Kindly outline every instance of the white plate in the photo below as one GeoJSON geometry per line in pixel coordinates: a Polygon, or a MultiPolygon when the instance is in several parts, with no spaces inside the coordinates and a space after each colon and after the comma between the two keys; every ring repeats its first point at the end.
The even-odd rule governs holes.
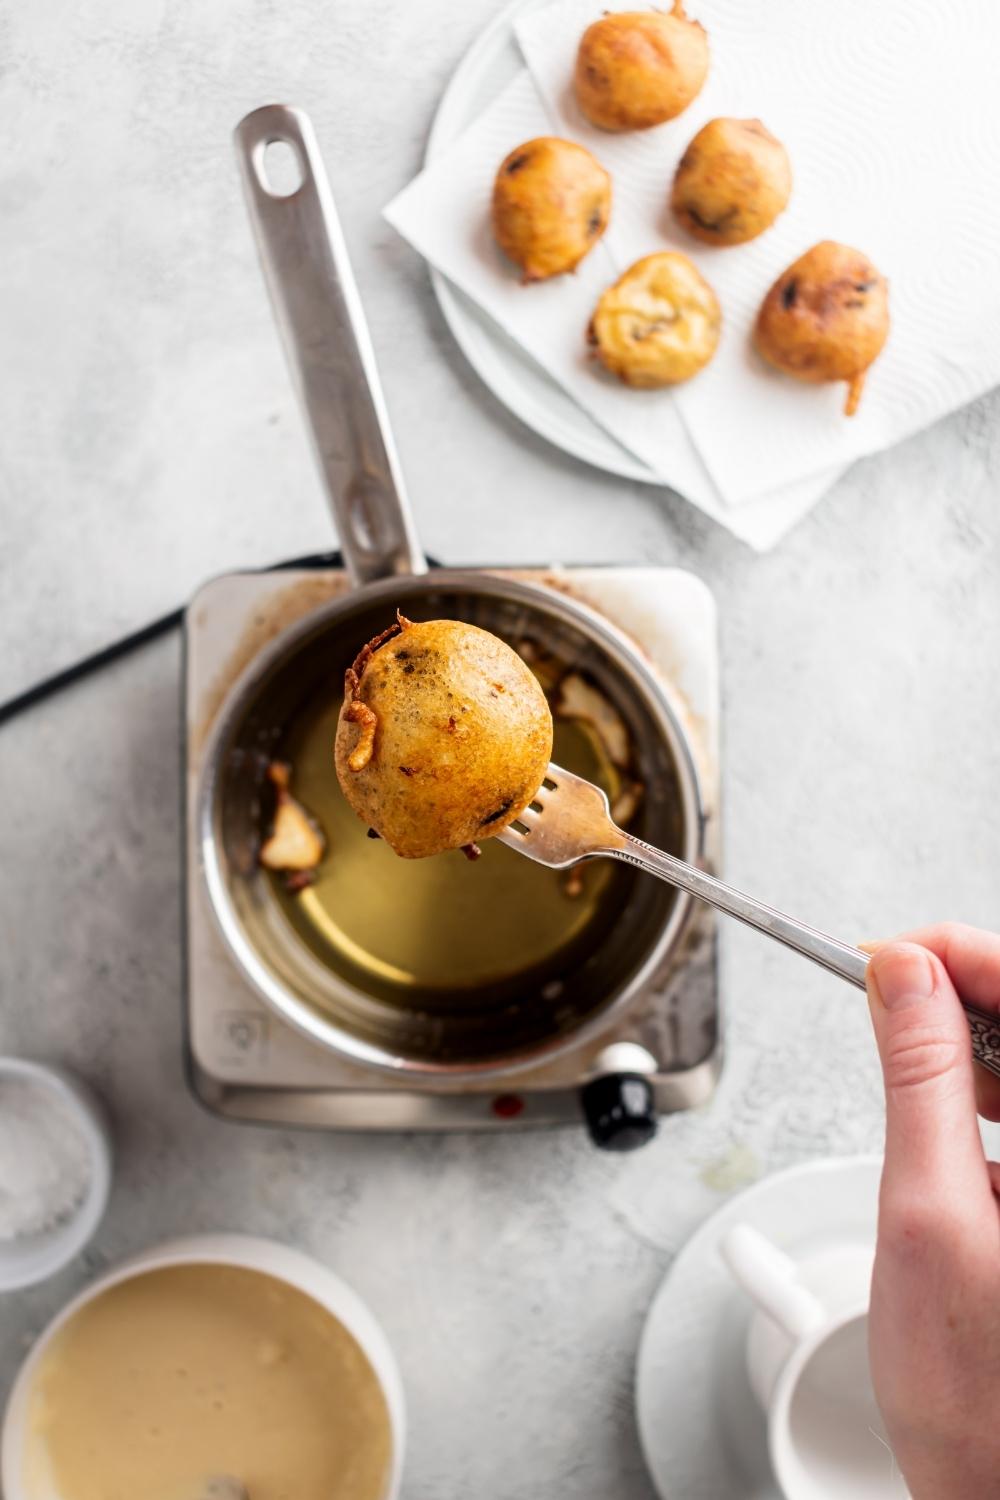
{"type": "MultiPolygon", "coordinates": [[[[467,360],[496,397],[528,426],[562,450],[593,465],[626,478],[663,486],[663,481],[601,429],[488,316],[433,268],[430,276],[443,316],[467,360]]],[[[550,0],[513,0],[478,38],[457,68],[439,104],[428,140],[426,160],[431,162],[462,133],[524,65],[513,31],[515,17],[548,4],[550,0]]]]}
{"type": "Polygon", "coordinates": [[[641,1341],[637,1371],[637,1416],[644,1457],[661,1500],[782,1500],[768,1460],[765,1420],[747,1381],[744,1353],[750,1307],[724,1267],[716,1248],[726,1231],[737,1222],[749,1222],[784,1248],[805,1256],[835,1240],[871,1246],[875,1238],[881,1157],[863,1156],[808,1163],[768,1177],[729,1201],[698,1230],[676,1258],[651,1307],[641,1341]]]}

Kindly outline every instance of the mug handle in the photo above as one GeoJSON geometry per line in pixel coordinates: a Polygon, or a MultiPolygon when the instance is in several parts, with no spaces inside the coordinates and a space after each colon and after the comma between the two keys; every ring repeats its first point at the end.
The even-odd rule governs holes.
{"type": "Polygon", "coordinates": [[[798,1281],[798,1268],[795,1262],[755,1228],[743,1222],[732,1227],[720,1243],[720,1253],[734,1280],[767,1315],[796,1343],[807,1337],[823,1324],[825,1315],[821,1302],[798,1281]]]}

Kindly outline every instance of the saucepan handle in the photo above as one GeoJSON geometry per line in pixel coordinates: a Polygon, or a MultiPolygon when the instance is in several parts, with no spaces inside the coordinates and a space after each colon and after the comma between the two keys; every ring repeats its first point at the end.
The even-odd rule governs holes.
{"type": "Polygon", "coordinates": [[[354,582],[361,583],[388,576],[426,573],[427,566],[416,535],[381,390],[372,346],[340,225],[311,123],[303,111],[284,105],[267,105],[252,112],[236,127],[235,142],[249,212],[264,273],[289,364],[337,526],[342,552],[354,582]],[[273,143],[283,143],[293,151],[300,180],[294,190],[284,195],[269,183],[264,154],[273,143]]]}

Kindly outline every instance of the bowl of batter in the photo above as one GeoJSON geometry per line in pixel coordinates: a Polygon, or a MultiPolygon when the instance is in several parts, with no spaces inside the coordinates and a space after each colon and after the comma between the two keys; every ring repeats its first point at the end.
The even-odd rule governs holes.
{"type": "Polygon", "coordinates": [[[204,1500],[209,1494],[238,1494],[250,1500],[396,1500],[400,1485],[405,1423],[401,1381],[389,1344],[369,1309],[338,1277],[308,1256],[273,1241],[214,1234],[175,1241],[144,1252],[99,1280],[71,1303],[41,1335],[15,1381],[4,1420],[0,1458],[1,1489],[8,1500],[105,1500],[109,1496],[143,1496],[143,1500],[204,1500]]]}

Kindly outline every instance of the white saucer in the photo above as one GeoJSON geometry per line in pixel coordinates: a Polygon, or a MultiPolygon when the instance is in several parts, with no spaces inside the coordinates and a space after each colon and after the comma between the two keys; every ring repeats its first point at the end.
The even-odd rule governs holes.
{"type": "MultiPolygon", "coordinates": [[[[454,338],[470,364],[494,395],[529,427],[565,451],[597,467],[633,480],[662,485],[663,481],[600,428],[492,319],[434,269],[430,272],[438,303],[454,338]]],[[[513,0],[487,27],[461,61],[442,96],[428,140],[426,159],[429,163],[457,138],[525,65],[512,29],[516,16],[548,4],[551,0],[513,0]]]]}
{"type": "Polygon", "coordinates": [[[768,1459],[765,1420],[748,1383],[744,1357],[750,1306],[725,1269],[716,1247],[733,1224],[744,1221],[761,1230],[778,1245],[806,1257],[834,1241],[872,1246],[875,1240],[881,1156],[860,1156],[807,1163],[770,1176],[730,1200],[697,1230],[673,1263],[651,1307],[640,1344],[637,1371],[637,1416],[644,1457],[661,1500],[782,1500],[768,1459]]]}

